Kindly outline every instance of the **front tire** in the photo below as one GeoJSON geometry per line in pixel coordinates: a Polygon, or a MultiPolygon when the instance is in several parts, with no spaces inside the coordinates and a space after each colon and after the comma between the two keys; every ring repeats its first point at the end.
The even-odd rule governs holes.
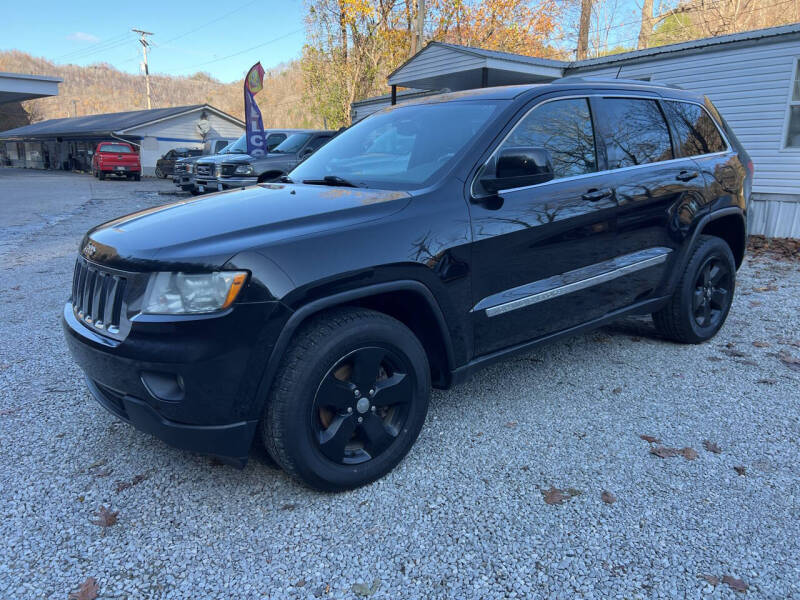
{"type": "Polygon", "coordinates": [[[155,170],[155,176],[158,178],[166,178],[166,176],[160,167],[156,167],[155,170]]]}
{"type": "Polygon", "coordinates": [[[736,267],[732,252],[726,241],[714,236],[700,235],[672,297],[664,308],[652,315],[657,330],[664,336],[677,342],[696,344],[704,342],[714,337],[724,323],[731,307],[735,288],[736,267]]]}
{"type": "Polygon", "coordinates": [[[323,491],[341,491],[362,486],[387,474],[402,460],[418,437],[427,413],[430,391],[430,370],[424,349],[414,334],[400,322],[382,313],[358,308],[340,308],[321,313],[302,326],[285,354],[271,389],[261,427],[262,438],[271,456],[287,473],[311,487],[323,491]]]}

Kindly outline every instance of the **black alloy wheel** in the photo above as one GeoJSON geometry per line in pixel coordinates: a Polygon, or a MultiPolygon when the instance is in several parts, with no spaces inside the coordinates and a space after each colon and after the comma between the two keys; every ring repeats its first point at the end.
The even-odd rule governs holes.
{"type": "Polygon", "coordinates": [[[697,344],[711,339],[724,324],[732,304],[735,288],[736,265],[731,249],[723,239],[714,236],[700,235],[694,246],[671,298],[663,308],[653,314],[653,320],[657,330],[666,337],[679,342],[697,344]]]}
{"type": "Polygon", "coordinates": [[[401,322],[383,313],[356,307],[340,307],[320,313],[301,325],[287,348],[271,386],[261,425],[262,439],[270,455],[287,473],[313,488],[325,491],[341,491],[365,485],[387,474],[402,460],[418,437],[426,416],[430,392],[430,369],[425,351],[417,337],[401,322]]]}
{"type": "Polygon", "coordinates": [[[695,287],[692,299],[692,314],[698,326],[702,328],[706,328],[719,325],[722,318],[729,306],[732,293],[732,277],[726,262],[715,256],[710,256],[700,268],[695,283],[695,287]]]}
{"type": "Polygon", "coordinates": [[[358,464],[374,459],[384,452],[394,443],[408,420],[410,403],[414,388],[413,375],[409,375],[410,366],[394,352],[386,348],[372,346],[354,350],[337,362],[324,378],[317,391],[312,408],[311,427],[320,451],[331,461],[342,464],[358,464]]]}
{"type": "Polygon", "coordinates": [[[165,178],[166,176],[160,167],[156,166],[155,171],[155,176],[158,178],[165,178]]]}

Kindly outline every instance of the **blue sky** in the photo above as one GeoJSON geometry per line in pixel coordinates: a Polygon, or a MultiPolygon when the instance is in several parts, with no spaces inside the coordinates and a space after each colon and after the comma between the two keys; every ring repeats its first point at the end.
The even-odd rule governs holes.
{"type": "Polygon", "coordinates": [[[260,60],[266,69],[300,56],[304,40],[302,0],[247,0],[227,1],[195,0],[184,2],[142,0],[122,3],[96,2],[65,2],[61,0],[40,0],[31,4],[11,3],[3,9],[3,33],[0,43],[1,50],[17,49],[61,64],[70,63],[86,65],[98,62],[107,62],[124,71],[138,73],[141,60],[141,47],[131,27],[153,32],[149,61],[151,73],[187,75],[203,70],[226,83],[241,78],[250,66],[260,60]]]}

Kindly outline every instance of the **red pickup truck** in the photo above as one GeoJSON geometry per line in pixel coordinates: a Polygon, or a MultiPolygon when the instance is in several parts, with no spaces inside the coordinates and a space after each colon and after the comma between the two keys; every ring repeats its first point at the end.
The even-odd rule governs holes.
{"type": "Polygon", "coordinates": [[[129,179],[140,180],[141,174],[141,165],[139,156],[133,146],[125,142],[115,141],[111,142],[99,142],[92,157],[92,174],[102,180],[109,175],[123,176],[129,179]]]}

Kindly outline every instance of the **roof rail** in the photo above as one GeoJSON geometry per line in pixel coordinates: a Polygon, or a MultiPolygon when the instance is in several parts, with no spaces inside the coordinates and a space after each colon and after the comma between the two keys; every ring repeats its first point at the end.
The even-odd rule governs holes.
{"type": "Polygon", "coordinates": [[[649,85],[679,89],[683,89],[680,85],[644,79],[623,78],[601,77],[597,77],[574,75],[560,78],[553,81],[553,83],[617,83],[643,85],[649,85]]]}

